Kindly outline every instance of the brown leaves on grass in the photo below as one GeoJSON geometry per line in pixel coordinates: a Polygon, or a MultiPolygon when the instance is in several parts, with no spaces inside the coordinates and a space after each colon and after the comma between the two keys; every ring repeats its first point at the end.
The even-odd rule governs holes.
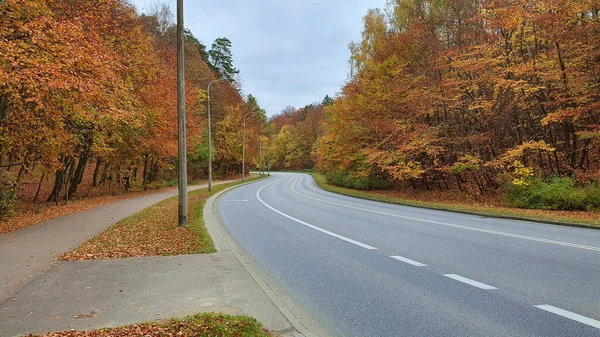
{"type": "Polygon", "coordinates": [[[233,316],[221,314],[213,314],[209,313],[189,317],[182,320],[172,320],[162,323],[153,323],[137,324],[123,327],[86,331],[71,330],[71,331],[49,333],[40,337],[99,337],[103,336],[112,337],[135,336],[186,336],[209,337],[240,337],[244,336],[267,337],[274,337],[277,335],[272,334],[262,327],[262,325],[254,319],[246,316],[233,316]]]}
{"type": "Polygon", "coordinates": [[[202,189],[189,194],[189,201],[191,213],[189,226],[184,228],[178,226],[178,198],[171,198],[148,208],[112,226],[107,230],[96,237],[86,242],[72,252],[61,255],[61,259],[72,261],[81,260],[112,259],[164,255],[177,255],[211,251],[211,240],[205,240],[204,236],[208,234],[199,229],[195,210],[209,195],[206,190],[202,189]]]}

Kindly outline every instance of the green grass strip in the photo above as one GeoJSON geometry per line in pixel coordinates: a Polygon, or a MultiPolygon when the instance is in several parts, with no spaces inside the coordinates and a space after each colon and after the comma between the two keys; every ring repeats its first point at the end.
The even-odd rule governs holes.
{"type": "Polygon", "coordinates": [[[336,186],[327,182],[326,175],[319,173],[309,173],[314,179],[317,185],[324,190],[335,193],[364,199],[383,202],[439,210],[450,211],[469,214],[520,220],[540,222],[554,224],[578,227],[600,229],[600,215],[596,212],[589,212],[592,216],[597,215],[596,219],[577,218],[576,216],[560,216],[552,213],[555,211],[541,210],[535,210],[529,211],[512,208],[496,208],[485,206],[476,205],[456,204],[437,202],[428,202],[417,200],[395,197],[379,193],[376,191],[365,191],[336,186]]]}

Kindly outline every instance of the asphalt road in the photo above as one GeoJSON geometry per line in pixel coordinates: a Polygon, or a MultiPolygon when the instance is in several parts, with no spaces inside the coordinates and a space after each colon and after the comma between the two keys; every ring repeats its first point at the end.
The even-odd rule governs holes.
{"type": "Polygon", "coordinates": [[[247,253],[254,259],[299,302],[327,325],[334,335],[353,337],[378,336],[563,336],[567,337],[600,336],[600,231],[483,217],[394,205],[346,197],[320,190],[309,175],[277,173],[273,178],[237,188],[224,195],[219,204],[219,213],[226,227],[247,253]]]}

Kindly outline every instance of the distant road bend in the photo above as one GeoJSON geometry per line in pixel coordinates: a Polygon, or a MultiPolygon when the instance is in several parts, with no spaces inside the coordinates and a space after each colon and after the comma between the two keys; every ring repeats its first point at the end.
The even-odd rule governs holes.
{"type": "Polygon", "coordinates": [[[219,202],[219,213],[226,227],[243,249],[295,298],[339,336],[395,336],[562,336],[569,337],[600,336],[600,231],[475,216],[396,205],[357,199],[320,190],[308,174],[276,173],[272,178],[237,188],[224,195],[219,202]]]}

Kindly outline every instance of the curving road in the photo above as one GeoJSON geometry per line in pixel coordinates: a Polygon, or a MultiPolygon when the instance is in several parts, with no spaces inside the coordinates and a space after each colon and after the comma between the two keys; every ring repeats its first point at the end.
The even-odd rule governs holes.
{"type": "Polygon", "coordinates": [[[327,325],[334,335],[353,337],[364,336],[562,336],[569,337],[600,336],[600,231],[490,218],[373,202],[330,193],[319,189],[309,175],[277,173],[270,179],[239,187],[224,195],[219,201],[219,213],[227,229],[249,255],[254,259],[299,302],[327,325]]]}

